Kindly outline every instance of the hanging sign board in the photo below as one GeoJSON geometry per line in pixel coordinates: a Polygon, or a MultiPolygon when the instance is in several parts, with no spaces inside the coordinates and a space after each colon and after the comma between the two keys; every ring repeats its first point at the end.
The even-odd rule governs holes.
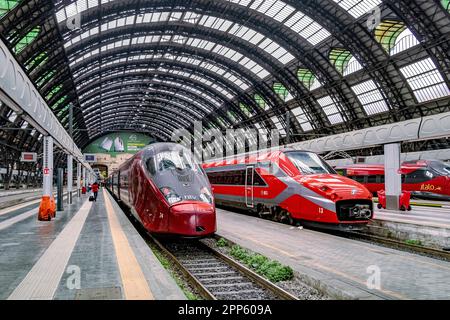
{"type": "Polygon", "coordinates": [[[26,152],[22,152],[21,155],[21,162],[36,162],[37,160],[37,153],[26,152]]]}
{"type": "Polygon", "coordinates": [[[45,175],[49,175],[50,171],[49,168],[44,168],[43,171],[44,176],[45,175]]]}
{"type": "Polygon", "coordinates": [[[84,158],[86,162],[90,163],[94,163],[97,162],[97,158],[96,154],[84,154],[84,158]]]}

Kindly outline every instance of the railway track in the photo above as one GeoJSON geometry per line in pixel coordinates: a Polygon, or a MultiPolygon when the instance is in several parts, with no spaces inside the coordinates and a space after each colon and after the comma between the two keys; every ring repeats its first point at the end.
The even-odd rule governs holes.
{"type": "Polygon", "coordinates": [[[195,287],[204,299],[215,300],[297,300],[297,298],[284,290],[275,285],[239,263],[225,256],[221,253],[199,241],[190,240],[174,241],[169,241],[161,242],[152,237],[153,241],[178,268],[184,275],[193,287],[195,287]]]}

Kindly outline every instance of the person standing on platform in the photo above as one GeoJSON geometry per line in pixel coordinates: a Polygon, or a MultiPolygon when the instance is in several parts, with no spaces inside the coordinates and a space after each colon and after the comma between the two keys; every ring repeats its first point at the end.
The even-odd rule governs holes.
{"type": "Polygon", "coordinates": [[[99,186],[97,182],[94,182],[94,184],[92,184],[92,191],[94,195],[94,201],[98,200],[97,199],[98,192],[99,188],[99,186]]]}

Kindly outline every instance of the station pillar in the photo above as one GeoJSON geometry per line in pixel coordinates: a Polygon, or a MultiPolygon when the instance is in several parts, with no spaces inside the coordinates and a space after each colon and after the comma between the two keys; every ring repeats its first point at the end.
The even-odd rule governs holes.
{"type": "Polygon", "coordinates": [[[39,208],[38,220],[45,221],[50,221],[52,217],[55,217],[56,211],[56,204],[53,195],[53,137],[48,136],[44,136],[43,141],[43,194],[39,208]]]}
{"type": "Polygon", "coordinates": [[[72,200],[73,182],[73,157],[72,155],[68,155],[67,158],[67,190],[68,196],[67,200],[68,204],[72,204],[72,200]]]}
{"type": "Polygon", "coordinates": [[[384,145],[385,171],[385,183],[386,205],[386,209],[399,210],[399,201],[401,194],[402,190],[400,169],[400,159],[401,145],[398,143],[393,143],[384,145]]]}
{"type": "Polygon", "coordinates": [[[77,196],[80,197],[81,197],[81,163],[77,162],[77,196]]]}

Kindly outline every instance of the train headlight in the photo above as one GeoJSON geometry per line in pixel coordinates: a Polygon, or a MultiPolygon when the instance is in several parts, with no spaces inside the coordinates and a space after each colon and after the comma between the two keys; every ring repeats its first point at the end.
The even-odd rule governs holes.
{"type": "Polygon", "coordinates": [[[212,204],[213,202],[213,198],[211,193],[208,188],[205,187],[201,189],[200,198],[202,201],[207,203],[212,204]]]}
{"type": "Polygon", "coordinates": [[[182,199],[174,190],[169,187],[164,187],[160,188],[160,190],[165,197],[169,204],[173,204],[182,201],[182,199]]]}

